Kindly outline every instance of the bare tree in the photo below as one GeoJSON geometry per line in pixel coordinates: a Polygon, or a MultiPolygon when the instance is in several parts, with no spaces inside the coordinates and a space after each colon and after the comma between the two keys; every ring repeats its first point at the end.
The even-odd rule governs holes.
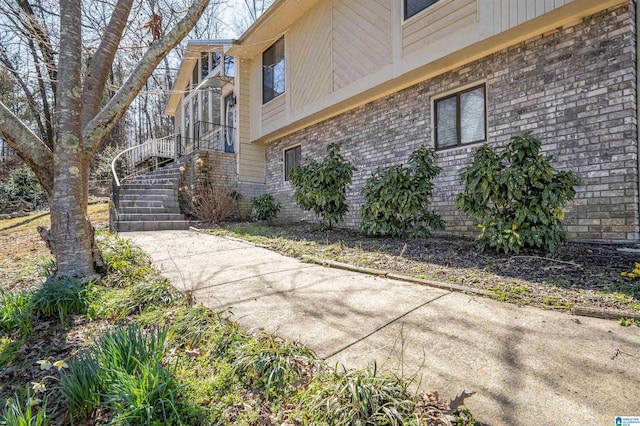
{"type": "Polygon", "coordinates": [[[172,28],[153,40],[140,56],[139,60],[124,82],[103,105],[109,74],[125,31],[134,0],[117,0],[112,8],[111,16],[100,37],[100,42],[84,69],[82,56],[83,50],[83,3],[77,0],[59,0],[59,11],[52,11],[55,4],[47,4],[38,0],[5,0],[3,4],[11,6],[16,25],[23,31],[33,55],[33,63],[40,71],[39,79],[45,82],[45,99],[54,105],[49,121],[53,134],[48,138],[47,118],[41,123],[44,131],[35,132],[5,104],[0,101],[0,136],[34,171],[47,194],[51,212],[51,231],[48,235],[50,247],[56,258],[59,275],[89,278],[96,274],[93,231],[87,216],[87,191],[89,164],[107,136],[123,116],[154,70],[172,48],[192,29],[207,6],[210,0],[195,0],[172,28]],[[46,20],[55,15],[60,37],[56,38],[46,20]]]}
{"type": "Polygon", "coordinates": [[[232,20],[232,29],[239,35],[245,32],[268,8],[272,4],[274,0],[238,0],[238,5],[234,8],[234,12],[232,20]]]}

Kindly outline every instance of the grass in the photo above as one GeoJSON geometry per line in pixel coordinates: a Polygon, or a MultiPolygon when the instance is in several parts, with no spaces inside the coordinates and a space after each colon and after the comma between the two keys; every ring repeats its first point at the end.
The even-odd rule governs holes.
{"type": "MultiPolygon", "coordinates": [[[[314,419],[325,419],[331,425],[336,418],[351,419],[349,424],[410,424],[421,415],[417,407],[418,396],[408,393],[409,382],[372,371],[331,370],[307,348],[269,334],[248,332],[229,320],[227,312],[215,313],[202,306],[188,307],[184,295],[176,291],[150,264],[149,258],[131,243],[106,232],[96,236],[111,272],[101,283],[81,284],[73,281],[35,280],[27,290],[3,291],[0,307],[0,368],[14,371],[0,387],[0,395],[7,401],[0,415],[11,425],[86,424],[159,425],[217,425],[316,424],[314,419]],[[317,403],[336,389],[342,393],[331,404],[317,403]]],[[[41,268],[40,273],[45,274],[52,268],[41,268]]],[[[24,258],[13,267],[20,268],[24,258]]],[[[37,223],[41,217],[28,223],[37,223]]]]}

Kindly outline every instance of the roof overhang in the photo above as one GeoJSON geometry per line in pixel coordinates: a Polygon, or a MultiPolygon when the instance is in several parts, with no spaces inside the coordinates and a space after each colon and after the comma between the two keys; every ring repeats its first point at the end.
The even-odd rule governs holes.
{"type": "Polygon", "coordinates": [[[200,56],[202,52],[215,52],[226,53],[234,44],[236,40],[228,39],[215,39],[211,40],[188,40],[184,54],[165,109],[165,114],[171,116],[175,116],[176,110],[179,104],[183,94],[187,89],[193,67],[200,56]]]}
{"type": "Polygon", "coordinates": [[[307,11],[320,0],[275,0],[273,4],[250,26],[233,45],[229,50],[229,55],[244,58],[250,58],[262,52],[281,36],[287,29],[307,11]]]}

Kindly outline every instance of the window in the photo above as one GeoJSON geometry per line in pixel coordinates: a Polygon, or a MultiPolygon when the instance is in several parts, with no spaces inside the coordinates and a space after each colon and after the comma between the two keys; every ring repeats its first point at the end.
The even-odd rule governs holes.
{"type": "Polygon", "coordinates": [[[209,53],[202,53],[200,63],[201,61],[201,71],[202,79],[206,78],[210,71],[209,66],[209,53]]]}
{"type": "Polygon", "coordinates": [[[225,56],[224,59],[224,65],[225,63],[224,72],[224,76],[229,77],[235,77],[235,61],[234,57],[230,56],[225,56]]]}
{"type": "Polygon", "coordinates": [[[486,85],[480,85],[437,100],[434,105],[435,125],[435,143],[436,149],[442,149],[479,142],[486,141],[486,85]]]}
{"type": "Polygon", "coordinates": [[[301,165],[301,146],[298,146],[291,148],[284,151],[284,180],[288,181],[290,176],[291,170],[300,165],[301,165]]]}
{"type": "Polygon", "coordinates": [[[404,10],[405,20],[408,19],[423,10],[438,2],[440,0],[404,0],[404,10]]]}
{"type": "Polygon", "coordinates": [[[282,37],[265,51],[262,56],[263,74],[263,105],[275,98],[284,93],[285,89],[285,69],[284,46],[284,37],[282,37]]]}

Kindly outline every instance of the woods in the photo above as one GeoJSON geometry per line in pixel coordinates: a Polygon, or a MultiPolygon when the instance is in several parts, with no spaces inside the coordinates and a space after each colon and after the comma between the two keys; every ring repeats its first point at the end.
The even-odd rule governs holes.
{"type": "Polygon", "coordinates": [[[0,51],[0,61],[21,87],[29,106],[17,111],[0,99],[0,136],[35,173],[46,192],[51,212],[51,231],[47,233],[50,245],[56,259],[59,276],[93,277],[96,273],[95,262],[99,257],[94,251],[92,227],[86,216],[87,206],[89,168],[92,160],[110,133],[114,129],[156,68],[169,52],[192,30],[207,7],[209,0],[194,0],[169,29],[163,26],[161,16],[153,12],[149,18],[148,35],[151,39],[141,53],[137,62],[119,87],[109,85],[113,63],[127,28],[134,0],[118,0],[110,11],[110,16],[103,27],[90,20],[83,10],[94,6],[90,3],[70,1],[51,2],[17,0],[5,3],[4,25],[13,25],[31,58],[28,62],[23,55],[13,59],[23,61],[37,81],[37,88],[28,85],[11,61],[11,44],[0,51]]]}

